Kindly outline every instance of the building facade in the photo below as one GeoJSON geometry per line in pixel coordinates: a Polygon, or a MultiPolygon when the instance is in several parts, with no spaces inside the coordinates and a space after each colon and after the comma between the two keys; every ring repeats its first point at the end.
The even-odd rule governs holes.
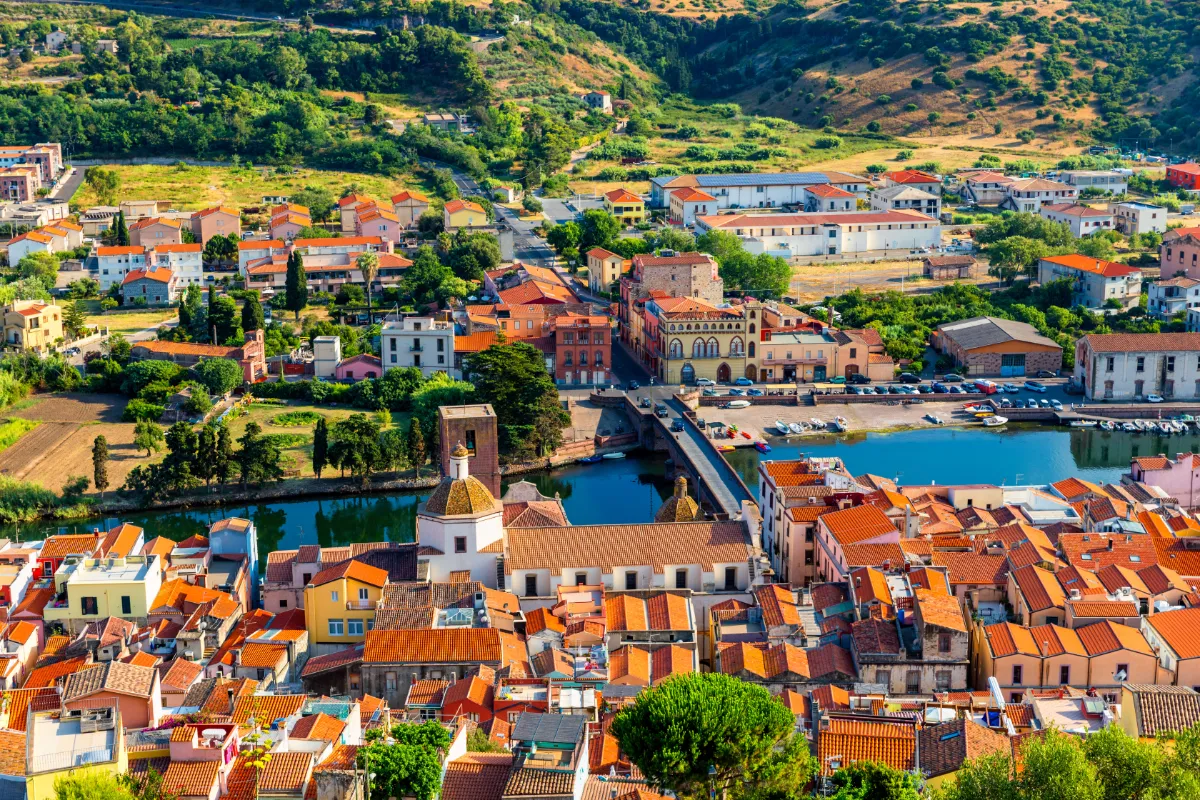
{"type": "Polygon", "coordinates": [[[453,377],[459,377],[454,366],[454,350],[455,334],[453,322],[438,320],[432,317],[389,317],[384,323],[381,330],[381,350],[384,370],[411,366],[417,368],[427,377],[437,372],[445,372],[453,377]]]}
{"type": "Polygon", "coordinates": [[[1114,216],[1114,224],[1117,230],[1126,235],[1130,235],[1151,232],[1165,233],[1167,229],[1167,209],[1163,207],[1140,202],[1130,201],[1116,204],[1113,208],[1114,216]]]}
{"type": "Polygon", "coordinates": [[[1200,398],[1200,333],[1159,333],[1155,334],[1093,334],[1082,337],[1076,344],[1075,381],[1083,387],[1085,397],[1090,400],[1140,400],[1154,394],[1166,398],[1200,398]]]}
{"type": "Polygon", "coordinates": [[[732,232],[740,238],[746,251],[755,254],[765,253],[786,258],[820,256],[854,255],[892,250],[916,250],[941,246],[941,227],[938,221],[915,210],[836,213],[832,214],[740,214],[697,217],[696,233],[718,230],[732,232]]]}
{"type": "Polygon", "coordinates": [[[1043,286],[1055,280],[1066,278],[1072,282],[1072,304],[1093,308],[1111,308],[1128,309],[1136,306],[1140,301],[1142,282],[1142,271],[1134,266],[1101,260],[1075,254],[1041,258],[1038,265],[1038,280],[1043,286]]]}
{"type": "Polygon", "coordinates": [[[15,301],[4,308],[4,347],[13,349],[44,353],[55,347],[64,337],[61,307],[35,300],[15,301]]]}
{"type": "Polygon", "coordinates": [[[609,317],[600,315],[585,315],[569,313],[554,317],[555,357],[555,380],[560,385],[602,385],[609,381],[611,376],[611,361],[612,331],[609,317]]]}
{"type": "Polygon", "coordinates": [[[1170,229],[1164,234],[1160,252],[1160,274],[1164,277],[1174,277],[1180,275],[1195,279],[1200,279],[1200,227],[1170,229]]]}

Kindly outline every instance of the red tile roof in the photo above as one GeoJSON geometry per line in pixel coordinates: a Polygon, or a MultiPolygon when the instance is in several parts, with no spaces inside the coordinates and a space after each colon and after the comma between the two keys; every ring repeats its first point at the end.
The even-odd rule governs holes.
{"type": "Polygon", "coordinates": [[[874,505],[862,505],[829,513],[820,517],[820,522],[841,545],[854,544],[870,539],[892,534],[899,535],[896,526],[884,512],[874,505]]]}
{"type": "Polygon", "coordinates": [[[1200,658],[1200,606],[1163,612],[1146,617],[1145,621],[1155,632],[1176,654],[1181,659],[1200,658]]]}
{"type": "Polygon", "coordinates": [[[1084,339],[1091,351],[1097,353],[1200,351],[1200,333],[1149,333],[1145,334],[1123,333],[1113,334],[1088,334],[1084,339]]]}
{"type": "Polygon", "coordinates": [[[822,775],[828,775],[840,768],[860,761],[872,761],[881,762],[896,769],[907,771],[913,769],[916,744],[916,730],[910,721],[889,722],[857,720],[840,717],[830,717],[827,727],[823,727],[817,734],[819,768],[822,775]]]}

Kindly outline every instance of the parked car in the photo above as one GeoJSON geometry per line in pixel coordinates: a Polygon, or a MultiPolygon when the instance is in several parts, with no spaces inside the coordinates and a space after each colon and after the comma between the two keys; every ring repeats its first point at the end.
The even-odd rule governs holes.
{"type": "Polygon", "coordinates": [[[1047,399],[1044,398],[1040,400],[1040,406],[1044,409],[1051,408],[1051,402],[1047,399]]]}
{"type": "Polygon", "coordinates": [[[935,382],[937,383],[932,384],[932,391],[935,393],[942,394],[947,393],[948,389],[945,385],[939,382],[935,382]]]}
{"type": "Polygon", "coordinates": [[[955,383],[964,381],[963,376],[953,373],[948,373],[943,376],[943,382],[955,382],[955,383]]]}
{"type": "Polygon", "coordinates": [[[932,393],[933,390],[927,385],[922,384],[916,386],[918,393],[923,394],[927,394],[932,393]]]}
{"type": "Polygon", "coordinates": [[[965,384],[962,389],[968,394],[983,394],[982,390],[973,384],[965,384]]]}
{"type": "Polygon", "coordinates": [[[1035,409],[1038,408],[1038,403],[1036,399],[1031,398],[1027,400],[1026,405],[1027,408],[1035,409]]]}
{"type": "Polygon", "coordinates": [[[902,372],[897,378],[899,381],[910,384],[918,384],[922,382],[922,379],[918,376],[909,372],[902,372]]]}
{"type": "Polygon", "coordinates": [[[1035,377],[1040,378],[1052,378],[1057,377],[1056,373],[1052,371],[1046,370],[1040,370],[1036,372],[1035,377]]]}
{"type": "Polygon", "coordinates": [[[733,383],[738,386],[753,386],[754,381],[750,379],[743,376],[738,378],[733,383]]]}
{"type": "Polygon", "coordinates": [[[715,396],[719,393],[715,389],[711,388],[705,388],[702,392],[702,396],[715,396]]]}
{"type": "Polygon", "coordinates": [[[1004,383],[1002,387],[1003,391],[1007,393],[1016,393],[1020,391],[1020,385],[1013,383],[1004,383]]]}
{"type": "Polygon", "coordinates": [[[753,388],[746,390],[746,394],[749,396],[763,396],[764,394],[763,390],[753,388]]]}
{"type": "Polygon", "coordinates": [[[629,383],[628,388],[631,392],[640,388],[640,383],[635,380],[629,383]]]}
{"type": "Polygon", "coordinates": [[[743,389],[736,388],[728,390],[728,395],[733,396],[744,396],[747,392],[743,389]]]}
{"type": "Polygon", "coordinates": [[[710,379],[706,378],[700,378],[696,380],[696,386],[707,387],[711,387],[716,385],[714,381],[710,379]]]}
{"type": "Polygon", "coordinates": [[[1056,399],[1051,399],[1050,404],[1053,409],[1057,411],[1062,411],[1063,407],[1062,403],[1056,399]]]}
{"type": "Polygon", "coordinates": [[[1164,398],[1161,395],[1152,394],[1147,396],[1147,401],[1151,403],[1160,403],[1164,402],[1164,398]]]}
{"type": "Polygon", "coordinates": [[[706,421],[703,419],[697,419],[695,422],[698,428],[702,430],[706,429],[707,425],[706,421]]]}
{"type": "Polygon", "coordinates": [[[1006,398],[1002,398],[998,403],[999,408],[1013,408],[1013,401],[1006,398]]]}
{"type": "Polygon", "coordinates": [[[843,376],[836,376],[829,379],[828,383],[837,384],[845,384],[847,379],[843,376]]]}
{"type": "Polygon", "coordinates": [[[1047,390],[1046,386],[1038,381],[1025,381],[1024,387],[1028,390],[1041,393],[1045,393],[1047,390]]]}
{"type": "Polygon", "coordinates": [[[947,393],[952,394],[961,394],[965,393],[963,389],[956,385],[952,385],[946,388],[947,393]]]}
{"type": "Polygon", "coordinates": [[[684,423],[682,418],[677,418],[672,421],[671,428],[672,432],[682,432],[684,429],[684,423]]]}
{"type": "Polygon", "coordinates": [[[639,403],[640,407],[645,408],[651,408],[652,404],[650,398],[642,397],[639,403]]]}
{"type": "Polygon", "coordinates": [[[853,373],[849,379],[851,383],[861,385],[870,383],[872,379],[861,373],[853,373]]]}
{"type": "Polygon", "coordinates": [[[655,406],[654,411],[655,415],[660,418],[666,418],[669,414],[668,410],[665,404],[659,403],[655,406]]]}

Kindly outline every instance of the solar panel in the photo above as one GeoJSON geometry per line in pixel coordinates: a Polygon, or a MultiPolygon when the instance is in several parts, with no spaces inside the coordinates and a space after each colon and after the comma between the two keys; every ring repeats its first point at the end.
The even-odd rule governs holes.
{"type": "Polygon", "coordinates": [[[748,173],[720,175],[696,175],[697,184],[702,187],[715,186],[799,185],[818,184],[824,184],[829,182],[827,177],[823,173],[809,172],[800,173],[785,173],[763,174],[748,173]]]}

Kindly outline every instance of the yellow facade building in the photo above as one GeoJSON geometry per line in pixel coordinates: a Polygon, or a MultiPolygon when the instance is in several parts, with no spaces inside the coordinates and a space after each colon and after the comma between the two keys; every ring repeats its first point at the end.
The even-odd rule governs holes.
{"type": "Polygon", "coordinates": [[[151,607],[161,587],[162,572],[159,555],[103,558],[69,558],[54,572],[55,598],[43,609],[44,622],[61,622],[70,632],[76,632],[88,624],[114,616],[142,625],[147,624],[151,607]]]}
{"type": "Polygon", "coordinates": [[[349,647],[364,641],[366,632],[374,627],[376,609],[388,580],[387,571],[354,560],[349,560],[318,573],[304,589],[306,621],[312,655],[320,655],[349,647]]]}
{"type": "Polygon", "coordinates": [[[483,207],[471,201],[458,199],[445,203],[443,210],[443,219],[445,231],[451,232],[463,227],[471,227],[486,226],[488,222],[487,214],[483,207]]]}
{"type": "Polygon", "coordinates": [[[128,772],[128,760],[123,724],[119,707],[109,706],[103,708],[63,711],[56,707],[51,711],[36,710],[30,715],[27,734],[22,735],[7,731],[0,732],[0,744],[21,751],[25,758],[25,797],[29,800],[56,800],[55,781],[89,770],[118,776],[128,772]]]}
{"type": "Polygon", "coordinates": [[[685,298],[654,298],[649,301],[657,318],[656,352],[659,378],[666,384],[693,383],[699,378],[725,383],[746,375],[747,365],[752,363],[748,356],[747,321],[740,307],[715,307],[701,300],[685,298]]]}
{"type": "Polygon", "coordinates": [[[4,343],[7,348],[44,353],[61,343],[64,338],[62,311],[59,306],[34,300],[16,302],[4,307],[4,343]]]}
{"type": "Polygon", "coordinates": [[[641,197],[621,188],[605,193],[604,209],[626,225],[634,225],[645,220],[645,203],[641,197]]]}

